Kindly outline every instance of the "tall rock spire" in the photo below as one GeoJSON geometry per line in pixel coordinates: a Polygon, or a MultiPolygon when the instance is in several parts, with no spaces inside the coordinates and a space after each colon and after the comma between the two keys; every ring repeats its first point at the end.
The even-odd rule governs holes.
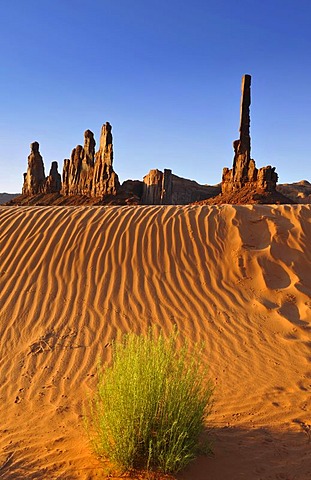
{"type": "Polygon", "coordinates": [[[65,195],[90,195],[93,179],[95,148],[95,141],[93,133],[89,130],[84,131],[84,146],[78,144],[72,151],[70,160],[66,159],[64,160],[62,194],[65,195]]]}
{"type": "Polygon", "coordinates": [[[240,139],[233,141],[234,154],[233,165],[232,169],[223,168],[222,185],[222,194],[236,191],[247,186],[249,190],[255,190],[274,191],[278,177],[275,171],[275,168],[270,166],[264,167],[258,170],[253,159],[251,159],[250,115],[251,95],[251,75],[244,75],[242,78],[241,93],[240,119],[240,139]]]}
{"type": "Polygon", "coordinates": [[[91,189],[92,189],[94,169],[95,147],[96,144],[93,133],[89,130],[84,131],[84,140],[83,155],[82,159],[81,168],[79,188],[79,193],[85,195],[90,195],[91,189]]]}
{"type": "Polygon", "coordinates": [[[33,142],[30,146],[31,151],[28,157],[28,168],[26,173],[24,173],[24,180],[22,192],[25,195],[35,195],[43,193],[46,194],[59,192],[61,188],[61,178],[58,172],[58,165],[56,161],[53,161],[51,167],[50,172],[48,177],[45,177],[45,172],[43,159],[39,151],[39,142],[33,142]]]}
{"type": "Polygon", "coordinates": [[[30,146],[31,151],[28,157],[28,166],[27,171],[24,175],[24,181],[22,191],[23,195],[33,195],[44,192],[45,184],[45,173],[43,160],[41,155],[39,151],[39,143],[35,141],[36,142],[31,143],[30,146]]]}
{"type": "Polygon", "coordinates": [[[242,78],[241,93],[240,120],[240,141],[244,148],[248,151],[250,157],[250,116],[251,94],[251,75],[244,75],[242,78]]]}
{"type": "Polygon", "coordinates": [[[106,122],[102,127],[101,132],[99,149],[95,156],[94,172],[92,190],[92,196],[96,197],[100,197],[111,194],[116,195],[120,185],[118,177],[113,168],[113,151],[112,132],[112,128],[109,122],[106,122]]]}
{"type": "Polygon", "coordinates": [[[250,115],[251,93],[250,89],[251,85],[251,75],[245,75],[242,77],[241,94],[240,119],[240,136],[239,140],[234,141],[233,145],[235,154],[233,164],[233,181],[240,185],[236,186],[241,187],[243,182],[249,181],[250,165],[253,171],[253,165],[251,166],[252,161],[250,155],[251,146],[250,131],[250,115]]]}

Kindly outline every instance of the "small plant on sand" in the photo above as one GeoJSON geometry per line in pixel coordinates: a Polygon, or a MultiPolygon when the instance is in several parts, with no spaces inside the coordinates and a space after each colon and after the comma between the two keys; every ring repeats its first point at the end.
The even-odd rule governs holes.
{"type": "Polygon", "coordinates": [[[93,448],[97,454],[124,471],[136,468],[155,469],[165,472],[177,472],[194,459],[200,449],[200,438],[204,428],[204,422],[210,410],[212,387],[207,378],[207,369],[202,360],[202,347],[197,345],[189,352],[188,343],[180,347],[177,343],[178,334],[176,330],[167,340],[151,328],[145,336],[139,336],[131,333],[123,336],[121,341],[112,343],[113,354],[111,365],[104,368],[99,365],[97,391],[90,403],[90,411],[87,422],[93,448]]]}

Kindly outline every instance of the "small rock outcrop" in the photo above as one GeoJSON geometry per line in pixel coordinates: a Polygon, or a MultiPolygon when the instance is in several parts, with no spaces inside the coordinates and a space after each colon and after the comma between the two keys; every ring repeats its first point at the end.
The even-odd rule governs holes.
{"type": "Polygon", "coordinates": [[[49,175],[46,179],[45,184],[45,193],[56,193],[60,192],[61,188],[61,176],[58,171],[58,163],[54,160],[51,165],[51,169],[50,170],[49,175]]]}
{"type": "Polygon", "coordinates": [[[140,180],[134,180],[128,179],[122,183],[121,188],[123,192],[127,197],[127,198],[136,197],[136,198],[139,204],[142,197],[143,193],[144,183],[140,180]]]}
{"type": "Polygon", "coordinates": [[[229,194],[246,187],[250,190],[258,190],[264,192],[275,192],[278,177],[274,167],[268,166],[258,169],[256,167],[255,162],[251,157],[250,119],[251,89],[251,75],[243,75],[241,91],[242,89],[240,116],[240,138],[233,142],[234,154],[233,166],[232,169],[224,168],[222,178],[222,194],[229,194]]]}
{"type": "Polygon", "coordinates": [[[141,200],[141,204],[154,205],[182,205],[206,199],[218,194],[220,190],[218,186],[201,185],[194,181],[175,176],[170,169],[164,169],[164,172],[156,169],[150,171],[147,175],[143,177],[143,192],[141,200]]]}
{"type": "Polygon", "coordinates": [[[28,157],[28,166],[27,171],[24,175],[24,181],[22,191],[23,195],[34,195],[45,192],[45,180],[46,182],[45,174],[44,165],[42,157],[39,151],[39,143],[35,141],[36,142],[31,143],[30,146],[31,151],[28,157]]]}
{"type": "Polygon", "coordinates": [[[157,169],[151,169],[148,174],[143,177],[143,188],[142,203],[148,205],[171,204],[172,198],[172,174],[171,170],[167,169],[163,172],[157,169]]]}

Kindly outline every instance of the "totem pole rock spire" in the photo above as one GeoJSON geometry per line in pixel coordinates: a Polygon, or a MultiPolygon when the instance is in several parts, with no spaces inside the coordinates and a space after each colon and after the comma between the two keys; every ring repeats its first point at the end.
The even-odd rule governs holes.
{"type": "Polygon", "coordinates": [[[254,166],[250,156],[251,145],[250,132],[250,114],[251,94],[250,90],[251,82],[251,75],[245,75],[242,77],[241,92],[240,121],[240,139],[233,142],[233,146],[235,154],[233,164],[233,181],[236,182],[239,189],[243,183],[249,180],[250,167],[253,171],[254,166]]]}
{"type": "Polygon", "coordinates": [[[241,98],[240,115],[240,142],[248,153],[250,159],[250,151],[251,147],[250,143],[250,116],[251,94],[251,75],[244,75],[242,78],[241,92],[242,92],[241,98]]]}
{"type": "Polygon", "coordinates": [[[250,190],[254,190],[258,189],[271,192],[275,190],[276,184],[278,178],[274,167],[269,166],[257,169],[255,163],[250,154],[251,150],[250,123],[251,87],[251,75],[245,75],[242,77],[241,94],[240,119],[240,139],[233,141],[234,155],[233,165],[232,169],[224,168],[222,179],[222,193],[229,193],[246,187],[250,190]]]}

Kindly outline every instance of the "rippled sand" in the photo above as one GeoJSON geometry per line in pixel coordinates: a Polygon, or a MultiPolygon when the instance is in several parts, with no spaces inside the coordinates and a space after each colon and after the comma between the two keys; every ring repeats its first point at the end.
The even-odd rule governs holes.
{"type": "Polygon", "coordinates": [[[311,394],[311,297],[311,205],[277,206],[223,206],[78,207],[0,207],[0,325],[1,343],[0,366],[0,479],[60,479],[65,480],[103,478],[100,464],[91,452],[83,429],[81,416],[83,403],[96,384],[96,363],[98,356],[109,358],[109,341],[127,331],[145,332],[149,325],[154,324],[168,334],[176,323],[181,335],[191,342],[205,340],[205,357],[210,366],[210,376],[216,385],[214,409],[208,425],[213,442],[214,456],[199,459],[177,477],[186,480],[292,479],[306,480],[311,478],[311,394]]]}

